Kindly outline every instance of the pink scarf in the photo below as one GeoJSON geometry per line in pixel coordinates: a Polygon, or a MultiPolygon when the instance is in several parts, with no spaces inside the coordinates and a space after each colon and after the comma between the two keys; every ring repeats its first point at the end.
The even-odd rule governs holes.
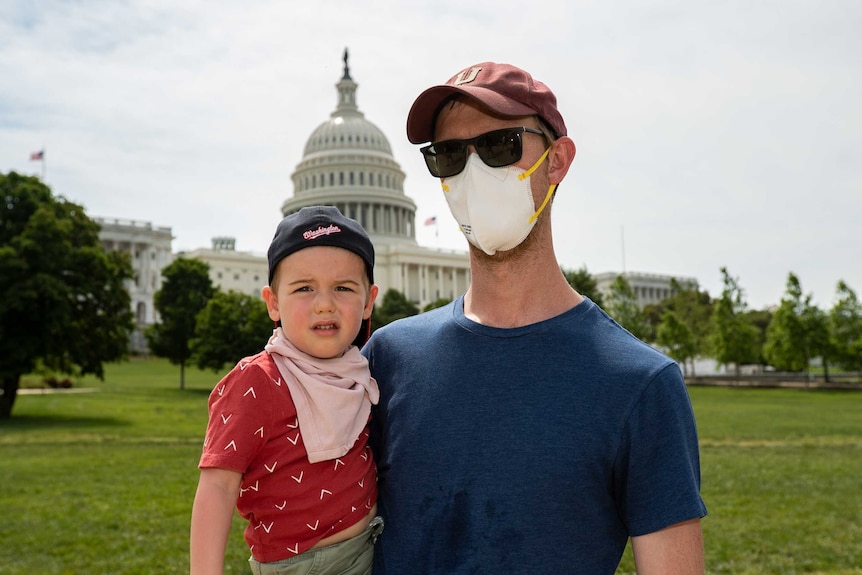
{"type": "Polygon", "coordinates": [[[349,451],[367,424],[372,403],[377,404],[379,397],[377,382],[370,375],[367,360],[355,346],[350,346],[342,356],[329,359],[322,359],[311,356],[297,349],[285,336],[281,327],[275,329],[265,348],[272,356],[290,392],[297,411],[299,427],[307,452],[309,462],[314,463],[341,457],[349,451]]]}

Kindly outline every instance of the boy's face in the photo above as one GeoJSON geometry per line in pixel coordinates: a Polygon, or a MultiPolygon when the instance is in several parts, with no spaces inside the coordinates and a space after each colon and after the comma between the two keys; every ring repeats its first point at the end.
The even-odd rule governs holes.
{"type": "Polygon", "coordinates": [[[316,246],[299,250],[279,261],[272,284],[263,288],[262,294],[266,302],[270,318],[274,321],[281,321],[283,331],[292,344],[305,353],[320,358],[334,358],[342,355],[358,334],[362,320],[370,317],[378,290],[376,285],[369,286],[363,260],[357,254],[342,248],[326,246],[316,246]]]}

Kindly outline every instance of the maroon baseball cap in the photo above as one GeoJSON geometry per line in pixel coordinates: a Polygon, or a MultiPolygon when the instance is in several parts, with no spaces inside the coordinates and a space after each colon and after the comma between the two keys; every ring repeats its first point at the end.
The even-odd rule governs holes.
{"type": "Polygon", "coordinates": [[[445,102],[455,95],[465,95],[477,101],[503,117],[516,117],[538,115],[553,131],[556,138],[567,135],[565,124],[557,108],[555,95],[545,84],[533,79],[529,73],[510,64],[485,62],[466,68],[448,80],[445,84],[434,86],[422,92],[412,105],[407,122],[407,134],[410,142],[416,144],[432,141],[437,115],[445,102]]]}

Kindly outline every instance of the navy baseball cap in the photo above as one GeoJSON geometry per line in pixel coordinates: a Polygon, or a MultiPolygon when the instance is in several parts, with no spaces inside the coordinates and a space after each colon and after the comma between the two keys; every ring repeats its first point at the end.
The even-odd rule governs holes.
{"type": "Polygon", "coordinates": [[[298,212],[288,215],[279,223],[268,251],[268,280],[271,285],[277,265],[281,260],[295,252],[308,247],[321,246],[339,247],[353,252],[360,256],[365,264],[369,282],[373,283],[373,270],[375,257],[373,245],[368,235],[358,222],[343,215],[335,206],[311,206],[301,208],[298,212]]]}

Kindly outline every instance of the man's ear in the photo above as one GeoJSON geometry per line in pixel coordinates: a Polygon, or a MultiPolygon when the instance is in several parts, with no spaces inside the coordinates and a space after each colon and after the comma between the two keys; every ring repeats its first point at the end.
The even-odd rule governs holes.
{"type": "Polygon", "coordinates": [[[564,135],[553,142],[549,156],[549,184],[558,184],[562,181],[573,161],[576,154],[576,148],[572,139],[564,135]]]}

